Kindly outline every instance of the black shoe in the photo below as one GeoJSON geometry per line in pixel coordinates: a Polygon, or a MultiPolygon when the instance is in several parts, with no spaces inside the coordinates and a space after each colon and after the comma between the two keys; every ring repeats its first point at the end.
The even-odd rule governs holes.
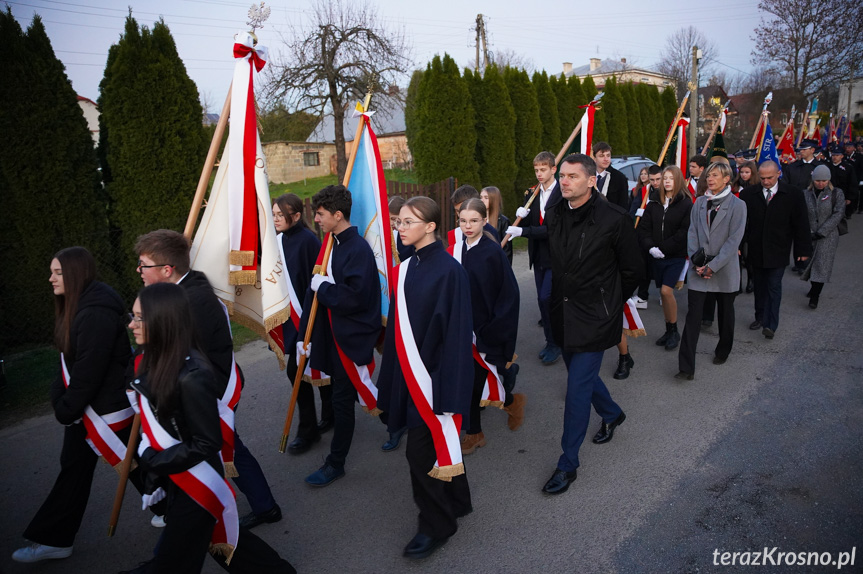
{"type": "Polygon", "coordinates": [[[634,366],[634,361],[629,353],[625,355],[619,355],[619,361],[617,369],[613,375],[613,379],[622,380],[628,378],[630,371],[634,366]]]}
{"type": "Polygon", "coordinates": [[[745,293],[749,294],[754,292],[754,283],[750,278],[747,282],[745,289],[745,293]]]}
{"type": "Polygon", "coordinates": [[[429,556],[438,548],[446,544],[449,538],[440,538],[438,539],[432,538],[422,533],[417,533],[404,549],[403,556],[412,559],[421,559],[429,556]]]}
{"type": "Polygon", "coordinates": [[[682,380],[690,380],[690,381],[694,379],[694,374],[692,373],[687,373],[683,371],[679,371],[674,377],[675,379],[682,380]]]}
{"type": "Polygon", "coordinates": [[[591,441],[596,444],[601,444],[606,443],[612,440],[615,428],[624,422],[626,418],[625,413],[621,412],[621,414],[611,423],[602,422],[599,430],[591,441]]]}
{"type": "Polygon", "coordinates": [[[664,346],[669,337],[671,333],[671,323],[666,322],[666,330],[664,334],[660,338],[656,340],[655,344],[658,346],[664,346]]]}
{"type": "Polygon", "coordinates": [[[756,319],[756,320],[752,322],[749,326],[750,331],[751,330],[757,330],[762,328],[762,324],[761,324],[760,320],[756,319]]]}
{"type": "Polygon", "coordinates": [[[327,462],[318,470],[306,477],[305,482],[311,486],[320,487],[326,486],[345,475],[344,468],[337,468],[331,465],[327,462]]]}
{"type": "Polygon", "coordinates": [[[279,506],[275,505],[271,510],[261,514],[250,513],[239,519],[239,526],[242,528],[250,529],[264,523],[274,523],[280,521],[282,518],[282,514],[279,506]]]}
{"type": "Polygon", "coordinates": [[[334,427],[334,419],[322,419],[317,423],[318,432],[322,434],[330,430],[334,427]]]}
{"type": "Polygon", "coordinates": [[[713,359],[713,364],[718,365],[724,364],[727,360],[727,357],[723,358],[716,355],[713,359]]]}
{"type": "Polygon", "coordinates": [[[318,434],[312,438],[298,437],[293,440],[288,446],[288,453],[296,455],[304,453],[311,449],[312,445],[320,440],[320,435],[318,434]]]}
{"type": "Polygon", "coordinates": [[[670,335],[665,344],[665,350],[669,351],[677,348],[681,341],[681,337],[677,329],[676,323],[672,323],[672,329],[670,335]]]}
{"type": "Polygon", "coordinates": [[[401,429],[395,432],[389,433],[389,438],[381,447],[382,452],[389,452],[398,449],[401,440],[403,436],[407,430],[406,426],[401,429]]]}
{"type": "Polygon", "coordinates": [[[809,306],[809,308],[813,309],[817,309],[819,301],[819,297],[810,297],[809,306]]]}
{"type": "Polygon", "coordinates": [[[766,327],[762,329],[762,334],[768,339],[773,339],[775,334],[773,330],[766,327]]]}
{"type": "Polygon", "coordinates": [[[542,365],[547,366],[553,365],[559,361],[562,355],[562,351],[560,347],[555,345],[551,345],[546,347],[546,351],[544,356],[542,358],[542,365]]]}
{"type": "Polygon", "coordinates": [[[566,491],[572,482],[576,480],[577,476],[577,471],[575,470],[570,472],[564,471],[560,469],[556,469],[551,477],[542,488],[542,493],[553,495],[560,494],[566,491]]]}

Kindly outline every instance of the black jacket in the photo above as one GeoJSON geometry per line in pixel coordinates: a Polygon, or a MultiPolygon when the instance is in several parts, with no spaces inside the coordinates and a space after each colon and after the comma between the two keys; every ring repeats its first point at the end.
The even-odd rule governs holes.
{"type": "Polygon", "coordinates": [[[806,189],[809,185],[811,181],[811,175],[817,165],[827,165],[827,162],[816,159],[807,164],[802,159],[798,159],[783,167],[783,172],[782,181],[801,190],[806,189]]]}
{"type": "Polygon", "coordinates": [[[551,306],[552,330],[555,339],[566,352],[591,352],[602,351],[619,343],[622,335],[623,305],[643,277],[644,264],[631,220],[623,209],[601,199],[599,192],[593,191],[591,198],[580,209],[572,210],[567,201],[562,201],[546,212],[552,267],[552,289],[551,306]]]}
{"type": "Polygon", "coordinates": [[[69,388],[65,387],[59,373],[53,384],[50,395],[56,418],[61,424],[69,425],[81,418],[88,404],[99,414],[106,414],[129,407],[125,392],[125,369],[131,356],[131,348],[126,329],[128,318],[123,301],[113,289],[104,283],[94,281],[84,289],[81,295],[77,312],[71,325],[69,353],[65,353],[65,361],[70,374],[69,388]]]}
{"type": "Polygon", "coordinates": [[[791,249],[793,243],[795,258],[812,256],[812,248],[807,209],[802,191],[783,182],[779,182],[777,192],[768,205],[765,199],[762,185],[750,186],[741,191],[740,197],[747,205],[747,221],[743,242],[748,246],[747,262],[755,267],[764,268],[776,268],[788,266],[791,249]]]}
{"type": "Polygon", "coordinates": [[[651,202],[646,205],[644,214],[637,229],[637,233],[642,250],[647,251],[654,247],[658,247],[667,258],[687,257],[687,249],[688,233],[690,222],[690,214],[693,204],[685,190],[676,196],[666,210],[660,202],[651,202]]]}
{"type": "MultiPolygon", "coordinates": [[[[138,376],[130,385],[133,390],[147,397],[161,426],[173,437],[182,442],[161,451],[151,448],[146,449],[140,458],[141,469],[150,475],[161,477],[182,472],[205,460],[223,476],[224,471],[220,456],[222,441],[220,426],[216,377],[205,358],[193,350],[178,375],[178,398],[176,407],[169,411],[159,406],[154,399],[145,373],[138,376]]],[[[152,476],[148,482],[152,484],[152,476]]]]}
{"type": "MultiPolygon", "coordinates": [[[[522,236],[528,238],[529,267],[536,265],[548,269],[551,265],[548,242],[547,220],[540,224],[540,199],[538,195],[531,205],[529,215],[522,220],[520,227],[523,229],[522,236]]],[[[555,182],[546,204],[546,217],[551,209],[562,201],[559,182],[555,182]]],[[[525,199],[525,204],[529,201],[532,194],[528,194],[525,199]]]]}
{"type": "Polygon", "coordinates": [[[629,208],[631,195],[628,186],[628,181],[625,175],[611,166],[606,170],[606,177],[610,177],[606,195],[605,196],[608,201],[621,207],[625,210],[629,208]]]}
{"type": "MultiPolygon", "coordinates": [[[[498,215],[497,229],[499,238],[503,238],[506,234],[506,230],[511,224],[509,218],[502,214],[498,215]]],[[[512,241],[508,241],[503,247],[503,250],[506,255],[510,265],[512,264],[513,254],[512,241]]]]}
{"type": "Polygon", "coordinates": [[[224,393],[229,379],[233,357],[233,345],[229,321],[226,312],[205,275],[197,271],[190,271],[179,284],[185,291],[189,299],[197,342],[211,364],[216,377],[217,387],[220,396],[224,393]]]}
{"type": "Polygon", "coordinates": [[[858,174],[852,162],[843,159],[838,165],[834,164],[830,161],[829,166],[831,173],[831,182],[833,186],[840,189],[844,192],[846,200],[850,200],[852,206],[856,206],[859,195],[859,191],[858,174]]]}

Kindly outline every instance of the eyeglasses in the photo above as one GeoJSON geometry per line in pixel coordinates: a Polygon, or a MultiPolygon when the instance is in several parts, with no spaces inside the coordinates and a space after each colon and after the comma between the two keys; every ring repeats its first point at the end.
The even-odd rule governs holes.
{"type": "Polygon", "coordinates": [[[410,228],[413,224],[420,223],[426,223],[421,220],[396,220],[395,224],[397,228],[410,228]]]}
{"type": "Polygon", "coordinates": [[[279,212],[281,213],[274,213],[273,216],[274,219],[287,219],[293,215],[298,212],[291,212],[283,213],[279,212]]]}
{"type": "Polygon", "coordinates": [[[141,325],[144,321],[145,320],[141,317],[137,316],[132,313],[127,313],[130,322],[135,324],[137,325],[141,325]]]}
{"type": "Polygon", "coordinates": [[[164,266],[174,267],[174,265],[166,264],[162,264],[146,265],[140,260],[138,260],[138,263],[136,269],[139,270],[151,268],[163,267],[164,266]]]}

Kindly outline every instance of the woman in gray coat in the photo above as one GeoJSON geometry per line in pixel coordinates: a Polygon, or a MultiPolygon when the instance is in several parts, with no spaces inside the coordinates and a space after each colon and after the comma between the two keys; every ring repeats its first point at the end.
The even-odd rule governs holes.
{"type": "Polygon", "coordinates": [[[812,180],[804,195],[807,207],[810,229],[814,246],[814,252],[801,278],[805,281],[811,281],[811,289],[807,295],[810,299],[809,307],[813,309],[817,308],[821,292],[825,283],[829,281],[839,239],[838,226],[844,216],[845,200],[843,190],[834,187],[830,181],[832,172],[825,164],[816,167],[812,174],[812,180]]]}
{"type": "Polygon", "coordinates": [[[674,378],[689,380],[694,378],[696,349],[700,331],[705,299],[708,293],[715,294],[718,308],[719,341],[715,350],[714,364],[723,364],[732,350],[734,330],[734,300],[740,288],[740,278],[739,247],[745,231],[747,212],[745,203],[732,194],[730,183],[732,176],[731,168],[726,163],[714,162],[705,171],[708,190],[704,195],[697,198],[691,210],[687,249],[691,264],[688,270],[688,309],[679,352],[679,372],[674,378]],[[698,258],[692,259],[702,249],[707,262],[697,266],[698,258]]]}

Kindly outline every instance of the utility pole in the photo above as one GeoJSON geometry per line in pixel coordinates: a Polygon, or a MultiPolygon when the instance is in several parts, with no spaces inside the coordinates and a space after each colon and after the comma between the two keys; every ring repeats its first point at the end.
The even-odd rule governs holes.
{"type": "Polygon", "coordinates": [[[475,71],[478,74],[480,70],[480,45],[482,25],[482,14],[478,14],[476,20],[476,48],[475,71]]]}
{"type": "Polygon", "coordinates": [[[699,101],[698,92],[698,63],[702,52],[696,46],[692,46],[692,62],[691,79],[689,86],[692,95],[690,99],[690,127],[688,156],[691,157],[696,154],[696,149],[698,130],[698,105],[699,101]]]}
{"type": "Polygon", "coordinates": [[[480,14],[481,19],[480,23],[481,29],[481,35],[483,47],[484,64],[483,69],[487,68],[489,64],[489,56],[487,36],[486,28],[484,23],[484,19],[482,19],[482,15],[480,14]]]}

